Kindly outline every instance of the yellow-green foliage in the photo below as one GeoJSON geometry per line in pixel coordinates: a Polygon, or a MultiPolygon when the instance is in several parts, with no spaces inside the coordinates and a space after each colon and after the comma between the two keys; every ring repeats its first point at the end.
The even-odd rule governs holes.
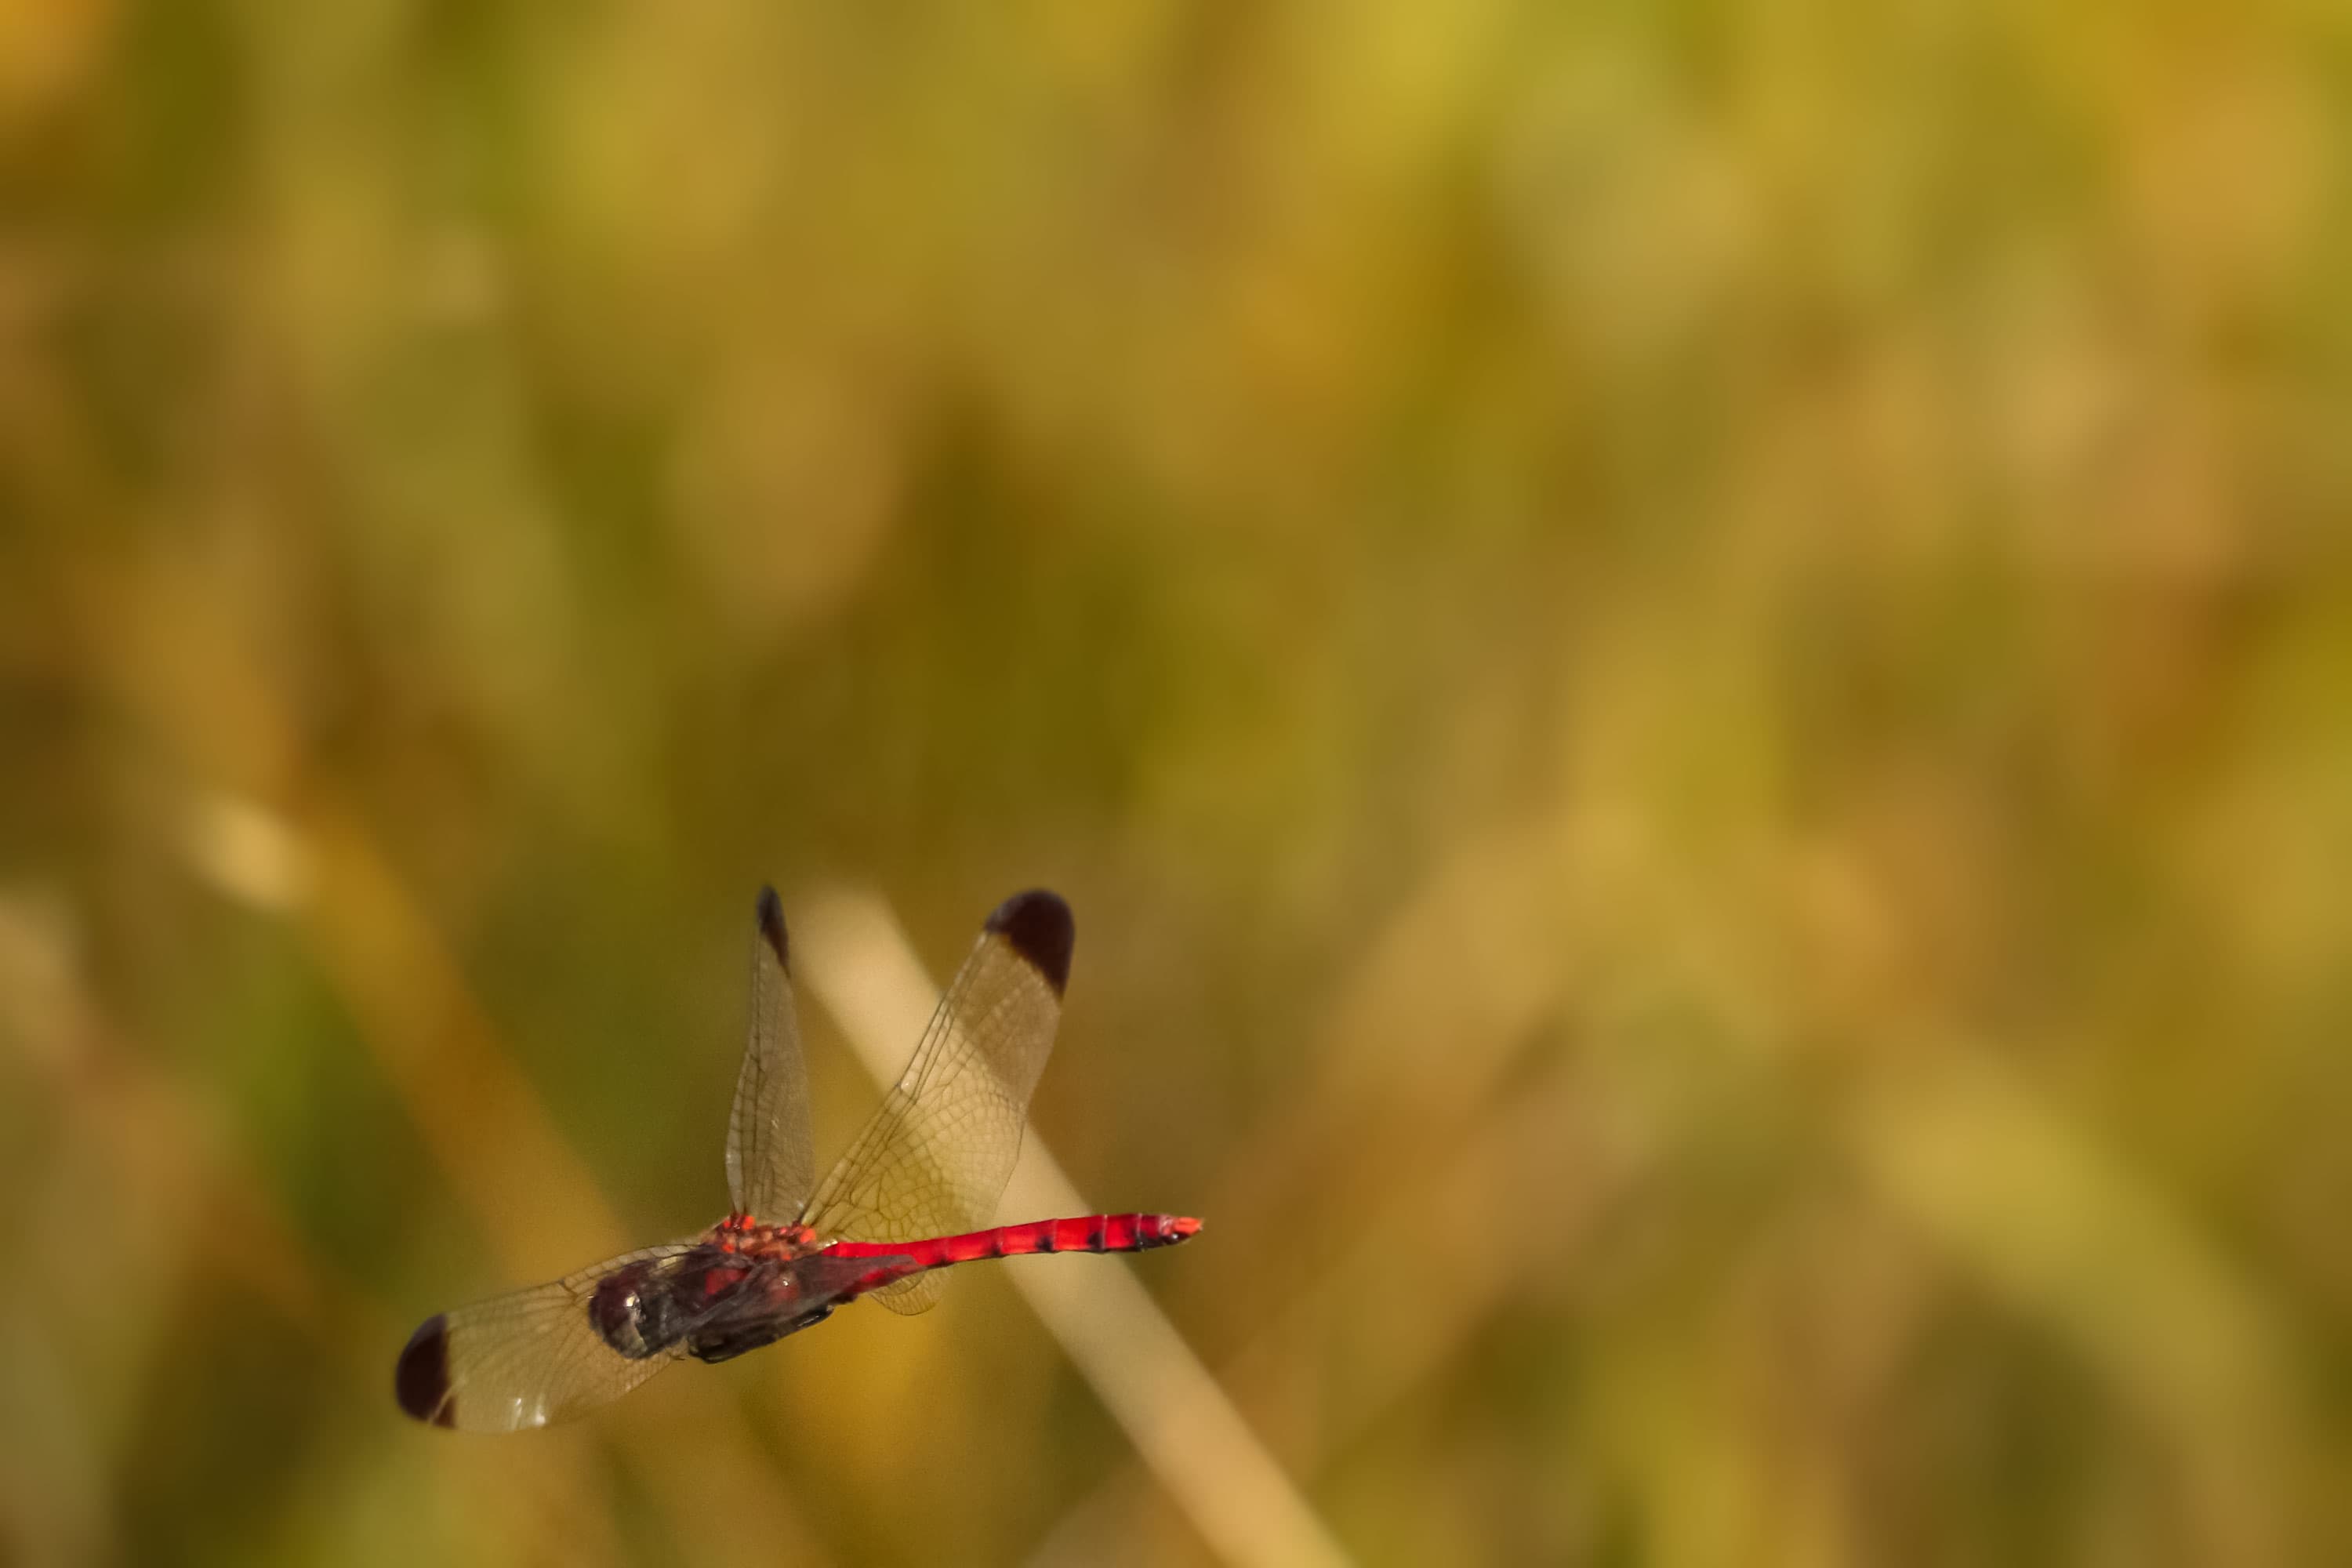
{"type": "MultiPolygon", "coordinates": [[[[1359,1561],[1790,1568],[2352,1563],[2352,33],[2327,5],[1542,4],[1535,0],[485,3],[16,0],[0,29],[0,1562],[38,1563],[1203,1563],[1214,1555],[1004,1273],[1123,1266],[1085,1258],[990,1266],[916,1321],[866,1308],[728,1368],[674,1373],[579,1427],[495,1443],[423,1431],[393,1407],[392,1357],[423,1314],[716,1219],[752,892],[863,885],[890,901],[936,973],[1002,894],[1058,887],[1081,926],[1068,1015],[1034,1124],[1092,1200],[1206,1216],[1202,1240],[1134,1266],[1338,1543],[1359,1561]]],[[[876,1092],[810,1004],[825,1153],[876,1092]]]]}

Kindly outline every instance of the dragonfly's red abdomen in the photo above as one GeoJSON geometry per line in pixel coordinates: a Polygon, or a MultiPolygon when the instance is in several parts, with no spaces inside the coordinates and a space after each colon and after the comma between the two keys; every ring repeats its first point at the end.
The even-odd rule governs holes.
{"type": "Polygon", "coordinates": [[[835,1242],[823,1249],[827,1256],[845,1258],[903,1256],[913,1265],[895,1271],[898,1277],[961,1263],[1005,1257],[1063,1252],[1101,1253],[1139,1251],[1177,1244],[1198,1233],[1200,1222],[1192,1217],[1151,1214],[1120,1214],[1036,1221],[906,1243],[835,1242]]]}

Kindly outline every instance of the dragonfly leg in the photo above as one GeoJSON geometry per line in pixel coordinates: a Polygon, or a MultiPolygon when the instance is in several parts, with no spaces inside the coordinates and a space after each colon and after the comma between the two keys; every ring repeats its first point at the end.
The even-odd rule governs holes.
{"type": "Polygon", "coordinates": [[[719,1363],[763,1346],[827,1318],[834,1309],[828,1305],[805,1313],[783,1319],[752,1323],[723,1331],[692,1338],[687,1345],[690,1353],[705,1363],[719,1363]]]}

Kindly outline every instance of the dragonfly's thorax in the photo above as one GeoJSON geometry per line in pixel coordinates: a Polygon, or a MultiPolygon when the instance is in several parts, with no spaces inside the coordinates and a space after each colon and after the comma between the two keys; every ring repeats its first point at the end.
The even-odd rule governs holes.
{"type": "Polygon", "coordinates": [[[709,1247],[698,1247],[688,1253],[642,1261],[617,1270],[598,1282],[589,1300],[589,1317],[597,1333],[611,1349],[631,1360],[642,1360],[668,1351],[691,1332],[699,1306],[712,1295],[739,1288],[752,1268],[748,1260],[736,1260],[709,1247]]]}
{"type": "Polygon", "coordinates": [[[706,1243],[726,1252],[750,1258],[788,1260],[814,1255],[821,1248],[814,1232],[799,1224],[768,1225],[739,1213],[720,1221],[705,1237],[706,1243]]]}

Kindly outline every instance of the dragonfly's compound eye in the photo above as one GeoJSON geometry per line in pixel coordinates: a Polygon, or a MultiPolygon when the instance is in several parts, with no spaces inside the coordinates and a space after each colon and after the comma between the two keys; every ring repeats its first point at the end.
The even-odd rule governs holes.
{"type": "Polygon", "coordinates": [[[589,1316],[600,1338],[617,1353],[633,1360],[647,1358],[665,1347],[668,1338],[660,1331],[659,1320],[666,1316],[648,1297],[646,1288],[651,1283],[658,1293],[659,1284],[637,1269],[630,1268],[618,1271],[599,1281],[589,1300],[589,1316]]]}

